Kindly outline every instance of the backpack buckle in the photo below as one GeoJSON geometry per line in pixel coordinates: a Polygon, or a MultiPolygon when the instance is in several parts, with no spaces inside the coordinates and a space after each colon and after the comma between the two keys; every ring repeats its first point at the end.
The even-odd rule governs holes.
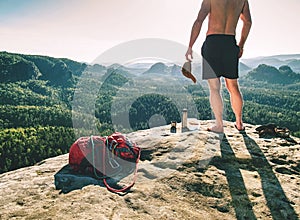
{"type": "Polygon", "coordinates": [[[119,168],[121,166],[119,164],[115,159],[111,158],[109,159],[109,163],[113,169],[119,168]]]}

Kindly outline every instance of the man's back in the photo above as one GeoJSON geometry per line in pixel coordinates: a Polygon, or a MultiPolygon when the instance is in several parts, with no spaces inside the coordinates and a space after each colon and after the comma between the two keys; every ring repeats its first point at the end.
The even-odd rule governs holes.
{"type": "Polygon", "coordinates": [[[208,0],[210,1],[209,8],[209,23],[208,28],[207,35],[214,34],[222,34],[235,35],[235,32],[238,20],[245,4],[245,0],[208,0]]]}
{"type": "Polygon", "coordinates": [[[192,30],[189,45],[188,51],[186,53],[186,59],[191,61],[189,57],[193,58],[192,57],[192,48],[196,40],[199,35],[203,22],[208,15],[209,17],[209,21],[208,25],[207,36],[217,34],[222,35],[232,35],[232,36],[236,34],[236,29],[239,18],[242,20],[243,24],[240,40],[238,44],[240,51],[238,57],[240,58],[243,53],[243,49],[244,45],[249,33],[252,23],[250,10],[248,0],[203,0],[202,3],[201,8],[195,21],[192,30]]]}

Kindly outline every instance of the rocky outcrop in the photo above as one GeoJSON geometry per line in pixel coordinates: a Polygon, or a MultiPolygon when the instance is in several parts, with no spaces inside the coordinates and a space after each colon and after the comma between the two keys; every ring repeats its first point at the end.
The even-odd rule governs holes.
{"type": "MultiPolygon", "coordinates": [[[[231,219],[298,219],[300,215],[300,150],[299,139],[293,138],[275,138],[263,139],[256,133],[255,126],[247,124],[246,133],[240,133],[234,128],[233,123],[226,122],[225,135],[220,135],[205,131],[211,121],[200,121],[189,119],[188,123],[190,131],[180,133],[181,128],[177,126],[177,133],[170,133],[170,126],[164,126],[136,132],[126,135],[143,149],[142,158],[139,164],[138,178],[133,188],[126,194],[115,194],[107,190],[100,181],[89,177],[75,176],[78,180],[68,183],[74,188],[66,192],[55,185],[54,176],[62,173],[68,162],[68,154],[46,160],[36,165],[5,173],[0,175],[0,219],[231,219]]],[[[121,181],[126,181],[131,180],[129,176],[121,181]]]]}

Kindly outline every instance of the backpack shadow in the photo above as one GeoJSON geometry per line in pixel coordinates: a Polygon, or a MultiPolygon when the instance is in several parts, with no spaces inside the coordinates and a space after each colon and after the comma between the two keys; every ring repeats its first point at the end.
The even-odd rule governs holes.
{"type": "Polygon", "coordinates": [[[74,190],[78,190],[81,189],[86,186],[91,185],[98,185],[102,187],[104,187],[104,185],[103,181],[99,179],[95,179],[93,176],[80,174],[76,172],[75,172],[71,169],[70,165],[67,164],[60,170],[54,175],[54,182],[56,190],[61,190],[60,193],[68,193],[74,190]]]}
{"type": "MultiPolygon", "coordinates": [[[[67,164],[58,171],[54,176],[54,182],[56,190],[60,190],[60,194],[62,193],[66,194],[70,192],[75,190],[79,190],[85,187],[85,186],[94,185],[107,188],[103,182],[103,178],[95,178],[95,176],[91,174],[83,174],[73,171],[69,164],[67,164]]],[[[129,170],[131,171],[124,172],[116,177],[112,178],[107,177],[106,180],[109,185],[114,187],[115,188],[123,188],[118,183],[120,180],[130,175],[133,171],[133,169],[129,170]]]]}

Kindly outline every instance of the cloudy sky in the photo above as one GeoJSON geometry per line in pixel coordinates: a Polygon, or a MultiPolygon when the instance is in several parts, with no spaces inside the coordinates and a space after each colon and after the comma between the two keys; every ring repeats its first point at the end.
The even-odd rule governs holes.
{"type": "MultiPolygon", "coordinates": [[[[0,0],[0,51],[4,51],[20,53],[45,55],[57,57],[65,57],[79,61],[91,62],[100,54],[114,46],[132,40],[144,38],[158,38],[165,39],[188,45],[191,28],[200,8],[201,0],[0,0]]],[[[300,0],[249,0],[253,22],[253,27],[245,47],[244,58],[268,55],[287,54],[300,54],[300,21],[299,17],[300,7],[300,0]]],[[[202,42],[205,36],[206,23],[204,24],[202,32],[193,49],[199,53],[202,42]]],[[[240,36],[238,30],[236,38],[240,36]]]]}

